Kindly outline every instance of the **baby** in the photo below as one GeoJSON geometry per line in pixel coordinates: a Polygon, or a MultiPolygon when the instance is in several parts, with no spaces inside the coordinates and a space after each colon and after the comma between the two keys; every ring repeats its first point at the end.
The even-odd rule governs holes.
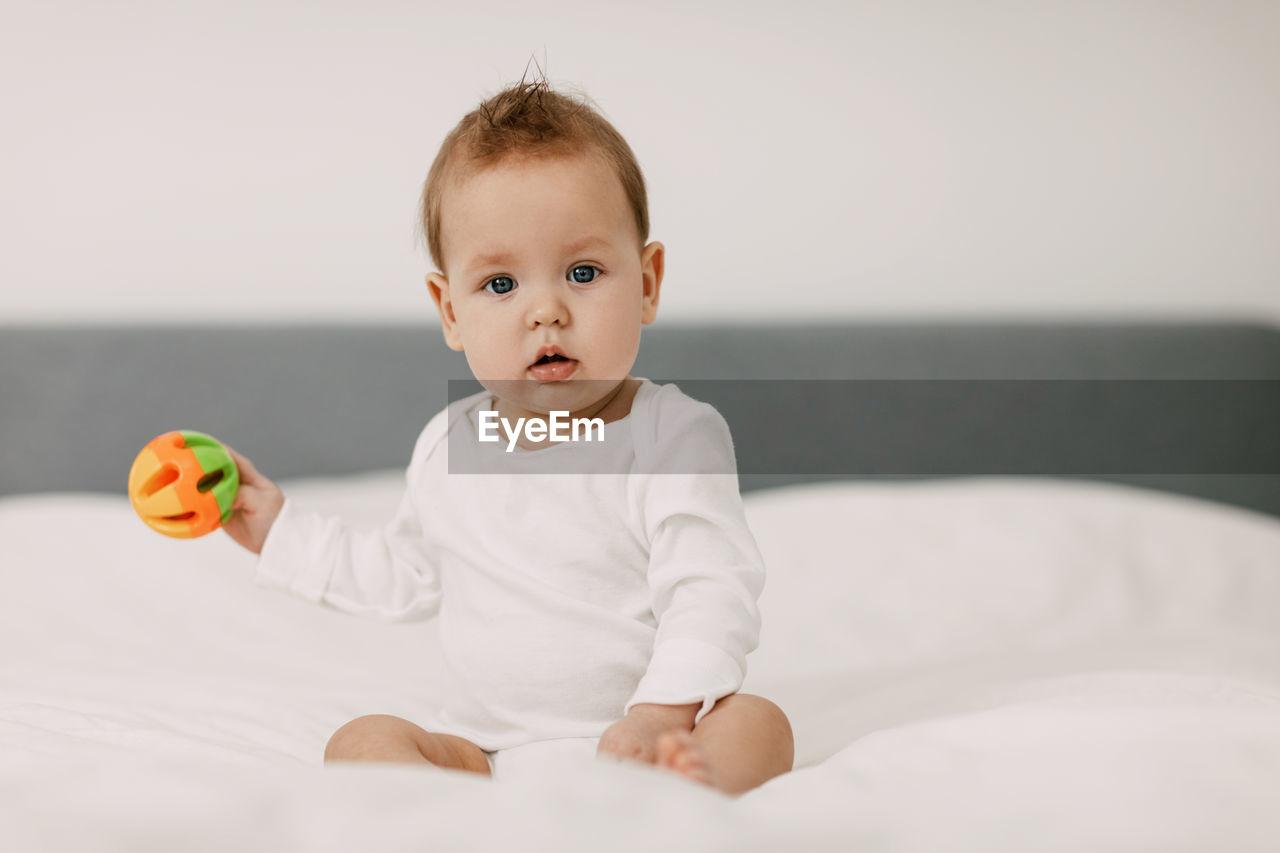
{"type": "Polygon", "coordinates": [[[484,391],[448,405],[421,432],[407,470],[407,489],[394,518],[378,531],[358,531],[295,506],[251,461],[232,449],[242,483],[226,533],[258,556],[258,581],[346,611],[388,619],[438,617],[449,682],[434,732],[387,714],[358,717],[335,731],[324,759],[423,763],[489,775],[499,755],[522,746],[584,740],[596,757],[646,762],[736,796],[792,769],[794,744],[787,716],[769,699],[741,693],[746,654],[757,646],[764,567],[744,518],[728,427],[715,409],[667,386],[631,376],[643,326],[656,319],[665,247],[650,241],[644,179],[631,149],[611,124],[586,104],[524,79],[479,105],[445,137],[421,196],[423,222],[435,271],[425,278],[450,348],[462,352],[484,391]],[[604,441],[551,442],[545,427],[554,413],[601,422],[604,441]],[[485,423],[519,424],[534,425],[493,444],[483,441],[485,423]]]}

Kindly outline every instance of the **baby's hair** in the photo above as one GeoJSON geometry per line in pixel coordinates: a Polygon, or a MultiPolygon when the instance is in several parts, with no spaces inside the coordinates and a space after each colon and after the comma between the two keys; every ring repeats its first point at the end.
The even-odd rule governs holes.
{"type": "Polygon", "coordinates": [[[461,119],[444,140],[425,181],[420,200],[420,233],[425,235],[432,262],[448,278],[444,262],[441,213],[444,190],[508,158],[549,158],[584,155],[599,156],[616,172],[635,217],[639,238],[638,249],[642,249],[648,238],[649,224],[645,182],[639,165],[627,141],[592,105],[591,99],[580,91],[575,98],[552,89],[543,75],[527,83],[523,75],[521,81],[484,100],[461,119]]]}

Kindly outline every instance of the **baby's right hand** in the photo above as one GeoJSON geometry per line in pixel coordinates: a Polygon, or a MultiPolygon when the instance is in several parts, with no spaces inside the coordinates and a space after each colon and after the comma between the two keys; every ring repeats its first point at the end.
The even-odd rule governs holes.
{"type": "Polygon", "coordinates": [[[224,443],[238,469],[240,481],[237,497],[232,505],[233,515],[221,526],[234,541],[256,554],[260,554],[269,532],[285,501],[282,491],[270,480],[260,473],[249,459],[238,453],[224,443]]]}

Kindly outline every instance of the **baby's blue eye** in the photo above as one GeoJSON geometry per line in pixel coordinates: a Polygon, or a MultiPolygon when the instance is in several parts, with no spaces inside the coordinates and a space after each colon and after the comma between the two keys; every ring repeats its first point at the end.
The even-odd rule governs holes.
{"type": "Polygon", "coordinates": [[[601,271],[592,265],[582,265],[577,267],[576,267],[571,271],[571,275],[576,283],[589,283],[595,279],[598,275],[592,275],[587,278],[580,278],[577,274],[579,270],[595,270],[597,274],[601,271]]]}
{"type": "Polygon", "coordinates": [[[515,288],[515,283],[509,276],[498,276],[486,283],[484,289],[496,294],[501,295],[508,293],[515,288]]]}

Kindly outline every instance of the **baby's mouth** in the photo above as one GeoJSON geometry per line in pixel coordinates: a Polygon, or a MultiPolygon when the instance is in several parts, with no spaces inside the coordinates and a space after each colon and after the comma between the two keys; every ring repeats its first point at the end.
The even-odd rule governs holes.
{"type": "Polygon", "coordinates": [[[535,378],[541,381],[560,381],[566,379],[577,371],[578,361],[559,354],[549,354],[541,357],[527,369],[535,378]]]}
{"type": "Polygon", "coordinates": [[[565,361],[570,360],[565,356],[558,354],[548,354],[550,355],[545,355],[538,359],[534,364],[543,364],[555,361],[565,361]]]}

